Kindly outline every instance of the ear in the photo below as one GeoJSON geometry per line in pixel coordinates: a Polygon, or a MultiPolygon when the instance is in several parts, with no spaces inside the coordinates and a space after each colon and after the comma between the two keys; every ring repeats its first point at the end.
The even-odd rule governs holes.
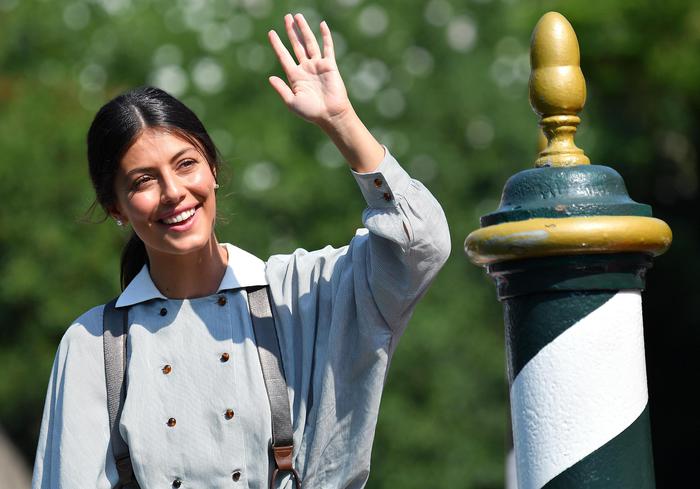
{"type": "Polygon", "coordinates": [[[125,225],[128,223],[128,219],[124,213],[122,213],[117,203],[108,209],[108,213],[113,220],[123,223],[121,225],[125,225]]]}
{"type": "Polygon", "coordinates": [[[217,171],[215,167],[211,166],[210,168],[213,176],[214,178],[214,190],[217,190],[219,187],[217,173],[217,171]]]}

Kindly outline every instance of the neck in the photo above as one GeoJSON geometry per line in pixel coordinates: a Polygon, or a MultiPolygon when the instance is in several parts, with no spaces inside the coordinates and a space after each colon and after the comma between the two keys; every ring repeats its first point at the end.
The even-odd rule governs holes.
{"type": "Polygon", "coordinates": [[[150,275],[157,288],[168,298],[179,299],[201,297],[216,293],[226,270],[228,258],[226,249],[220,245],[213,234],[207,245],[194,252],[182,255],[169,254],[148,250],[150,275]]]}

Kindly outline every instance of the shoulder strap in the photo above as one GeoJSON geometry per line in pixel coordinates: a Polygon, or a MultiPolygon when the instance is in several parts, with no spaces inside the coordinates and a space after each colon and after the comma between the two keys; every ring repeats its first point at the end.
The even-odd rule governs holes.
{"type": "Polygon", "coordinates": [[[128,447],[119,430],[119,424],[126,395],[125,381],[126,371],[128,320],[128,309],[115,309],[116,298],[105,305],[103,315],[103,345],[108,415],[109,415],[110,438],[119,478],[116,488],[139,488],[135,480],[128,447]]]}
{"type": "Polygon", "coordinates": [[[301,489],[301,480],[293,465],[293,435],[287,387],[275,324],[271,309],[269,295],[269,286],[247,288],[248,299],[256,342],[263,375],[270,405],[272,420],[272,450],[276,466],[271,477],[270,485],[273,489],[279,472],[289,472],[294,477],[297,489],[301,489]]]}

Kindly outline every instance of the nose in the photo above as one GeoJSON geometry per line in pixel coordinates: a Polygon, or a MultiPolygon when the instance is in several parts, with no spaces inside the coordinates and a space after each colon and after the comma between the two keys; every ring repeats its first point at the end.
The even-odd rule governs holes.
{"type": "Polygon", "coordinates": [[[176,174],[169,172],[162,175],[161,182],[161,203],[170,205],[180,203],[185,197],[186,192],[185,187],[176,174]]]}

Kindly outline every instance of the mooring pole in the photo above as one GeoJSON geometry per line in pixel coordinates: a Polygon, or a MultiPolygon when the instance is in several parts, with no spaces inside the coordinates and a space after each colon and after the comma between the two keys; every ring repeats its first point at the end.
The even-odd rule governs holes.
{"type": "Polygon", "coordinates": [[[480,218],[482,227],[468,235],[464,246],[471,261],[484,267],[496,283],[498,297],[504,306],[505,328],[512,421],[518,489],[585,488],[646,489],[655,488],[650,433],[642,322],[641,291],[653,257],[662,253],[671,245],[671,231],[664,221],[651,217],[651,207],[629,199],[622,176],[607,166],[591,165],[587,156],[573,142],[585,99],[585,82],[580,66],[578,41],[571,25],[561,14],[550,12],[542,17],[533,31],[531,53],[530,101],[548,141],[532,168],[515,174],[505,184],[499,209],[480,218]]]}

